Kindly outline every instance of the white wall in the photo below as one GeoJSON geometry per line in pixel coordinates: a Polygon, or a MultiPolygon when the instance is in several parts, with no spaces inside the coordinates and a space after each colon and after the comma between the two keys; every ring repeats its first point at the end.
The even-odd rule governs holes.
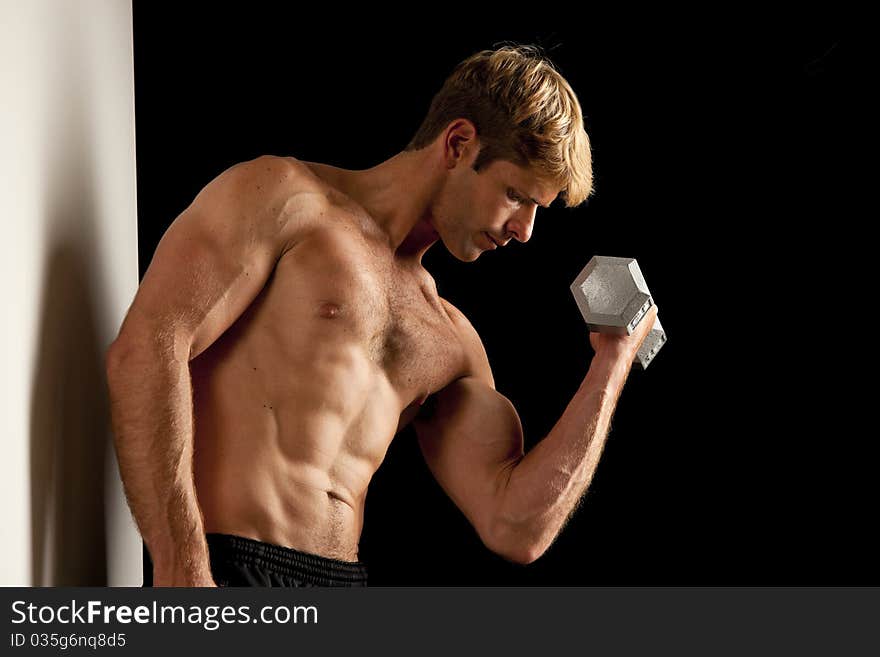
{"type": "Polygon", "coordinates": [[[4,317],[0,329],[0,415],[3,431],[0,453],[0,585],[140,585],[141,544],[125,504],[111,443],[103,354],[113,339],[138,286],[137,261],[132,14],[129,0],[0,0],[0,296],[4,317]]]}

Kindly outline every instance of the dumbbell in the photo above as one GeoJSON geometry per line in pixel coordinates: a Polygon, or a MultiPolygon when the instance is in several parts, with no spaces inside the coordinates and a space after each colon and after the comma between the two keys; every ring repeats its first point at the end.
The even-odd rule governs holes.
{"type": "MultiPolygon", "coordinates": [[[[654,303],[636,259],[596,255],[591,259],[570,286],[578,306],[590,331],[594,332],[623,335],[631,335],[640,321],[654,303]]],[[[634,362],[640,369],[645,369],[666,341],[666,336],[658,317],[639,349],[634,362]]]]}

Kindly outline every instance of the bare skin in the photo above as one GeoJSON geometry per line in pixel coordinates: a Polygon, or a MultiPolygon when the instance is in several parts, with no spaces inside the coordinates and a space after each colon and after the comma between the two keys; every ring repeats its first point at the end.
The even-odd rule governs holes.
{"type": "Polygon", "coordinates": [[[490,549],[514,561],[530,563],[552,542],[587,487],[598,462],[613,409],[635,353],[654,317],[649,316],[632,337],[591,335],[596,355],[587,377],[554,430],[526,456],[517,411],[496,391],[482,342],[466,318],[441,297],[420,259],[438,238],[455,257],[468,262],[512,239],[527,242],[534,225],[536,204],[547,206],[557,194],[529,171],[508,162],[495,162],[479,174],[470,169],[480,145],[472,124],[459,119],[425,150],[401,154],[367,171],[349,171],[322,164],[268,156],[245,164],[210,184],[164,236],[107,360],[117,452],[129,503],[153,556],[156,585],[212,585],[204,536],[207,531],[234,534],[337,559],[357,561],[367,488],[397,431],[413,422],[429,467],[490,549]],[[202,232],[213,220],[219,246],[202,259],[192,254],[193,245],[215,239],[202,232]]]}
{"type": "Polygon", "coordinates": [[[329,170],[317,163],[296,166],[304,178],[301,184],[321,189],[328,197],[317,210],[325,224],[285,252],[277,264],[272,279],[236,324],[191,364],[196,423],[195,481],[207,531],[237,534],[338,559],[356,561],[368,485],[399,428],[409,423],[425,398],[468,370],[454,319],[439,298],[432,278],[417,263],[396,258],[381,230],[365,212],[329,191],[319,176],[329,170]]]}

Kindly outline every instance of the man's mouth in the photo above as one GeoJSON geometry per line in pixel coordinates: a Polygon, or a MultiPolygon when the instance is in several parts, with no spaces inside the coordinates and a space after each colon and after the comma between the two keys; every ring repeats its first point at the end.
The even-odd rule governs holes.
{"type": "Polygon", "coordinates": [[[492,248],[494,249],[500,246],[491,236],[490,234],[484,231],[483,233],[486,237],[488,241],[492,244],[492,248]]]}

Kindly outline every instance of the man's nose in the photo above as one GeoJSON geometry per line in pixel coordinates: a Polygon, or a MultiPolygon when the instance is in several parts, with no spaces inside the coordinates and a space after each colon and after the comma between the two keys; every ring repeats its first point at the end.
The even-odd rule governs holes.
{"type": "Polygon", "coordinates": [[[533,231],[535,218],[536,208],[524,208],[516,215],[509,220],[507,224],[507,231],[509,235],[523,243],[527,242],[530,238],[533,231]]]}

